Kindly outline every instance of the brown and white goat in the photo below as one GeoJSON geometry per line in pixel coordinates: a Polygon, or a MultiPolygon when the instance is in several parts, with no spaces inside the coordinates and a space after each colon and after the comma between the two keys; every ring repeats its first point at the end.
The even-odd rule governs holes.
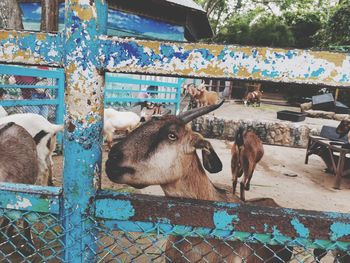
{"type": "Polygon", "coordinates": [[[207,91],[205,87],[205,83],[203,81],[200,85],[196,86],[194,84],[190,84],[185,87],[185,91],[190,94],[191,100],[194,100],[198,106],[199,107],[210,105],[214,105],[218,103],[219,99],[218,94],[214,91],[207,91]]]}
{"type": "MultiPolygon", "coordinates": [[[[0,125],[0,181],[3,182],[29,184],[34,184],[37,180],[39,170],[37,152],[37,147],[35,142],[31,135],[22,127],[12,122],[0,125]]],[[[10,223],[9,219],[3,217],[1,225],[2,232],[6,232],[7,237],[13,237],[14,226],[14,222],[10,223]]],[[[32,242],[29,224],[28,222],[24,220],[24,232],[25,242],[32,242]]],[[[10,240],[6,240],[7,243],[10,240]]]]}
{"type": "Polygon", "coordinates": [[[33,138],[37,145],[37,153],[38,157],[39,173],[36,184],[43,185],[53,185],[53,177],[52,173],[53,165],[52,155],[56,147],[56,137],[57,133],[63,130],[63,125],[57,125],[51,123],[41,115],[32,113],[23,113],[21,114],[14,114],[4,117],[0,118],[0,124],[4,124],[6,123],[13,122],[21,126],[26,129],[33,138]]]}
{"type": "Polygon", "coordinates": [[[36,144],[31,135],[22,127],[12,122],[0,125],[0,181],[5,182],[29,184],[35,184],[38,174],[38,166],[36,144]]]}
{"type": "Polygon", "coordinates": [[[350,145],[350,120],[342,120],[339,124],[336,129],[336,131],[340,136],[341,137],[345,136],[347,133],[348,142],[350,145]]]}
{"type": "MultiPolygon", "coordinates": [[[[239,198],[213,184],[205,172],[204,168],[211,173],[219,172],[222,168],[222,164],[209,141],[205,140],[201,135],[192,131],[186,124],[194,119],[215,109],[223,103],[187,111],[178,116],[167,116],[149,121],[132,132],[122,141],[112,147],[106,163],[106,173],[110,180],[116,183],[128,184],[137,188],[141,188],[152,185],[160,185],[166,196],[218,201],[241,202],[239,198]],[[203,167],[195,149],[202,149],[203,167]]],[[[225,242],[209,238],[205,243],[201,238],[186,237],[186,238],[171,236],[168,240],[165,254],[168,262],[200,262],[204,261],[213,262],[241,262],[243,257],[247,263],[256,263],[265,260],[273,260],[274,256],[288,260],[291,256],[291,252],[282,246],[267,246],[255,244],[247,245],[239,241],[225,242]]],[[[267,198],[251,201],[257,205],[279,206],[272,199],[267,198]]]]}
{"type": "Polygon", "coordinates": [[[251,104],[255,105],[256,103],[259,107],[261,103],[262,92],[259,90],[254,90],[256,91],[249,92],[246,94],[243,100],[245,106],[247,106],[251,104]]]}
{"type": "Polygon", "coordinates": [[[263,144],[256,134],[252,131],[245,131],[241,126],[237,132],[235,137],[235,141],[231,149],[232,158],[231,159],[231,166],[233,191],[234,195],[235,193],[238,177],[241,177],[244,173],[244,178],[242,184],[241,190],[250,190],[250,182],[257,163],[260,161],[264,154],[263,144]]]}
{"type": "Polygon", "coordinates": [[[202,82],[198,87],[197,85],[197,90],[200,92],[194,97],[198,100],[199,106],[200,107],[210,105],[214,105],[218,103],[219,99],[218,94],[214,91],[207,91],[204,82],[202,82]]]}

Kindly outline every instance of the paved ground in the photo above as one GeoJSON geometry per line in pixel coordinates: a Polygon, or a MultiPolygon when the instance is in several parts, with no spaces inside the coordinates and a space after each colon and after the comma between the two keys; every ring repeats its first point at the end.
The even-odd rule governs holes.
{"type": "MultiPolygon", "coordinates": [[[[245,108],[241,103],[238,103],[233,101],[229,101],[224,103],[224,105],[211,114],[213,115],[232,120],[242,120],[247,119],[254,120],[271,121],[275,122],[282,121],[277,119],[277,111],[284,110],[288,110],[300,112],[300,108],[294,107],[282,106],[266,104],[262,103],[260,107],[254,107],[250,106],[245,108]]],[[[333,126],[337,126],[339,123],[339,121],[331,120],[324,119],[312,118],[307,117],[304,121],[296,123],[302,125],[307,125],[311,128],[319,128],[324,125],[333,126]]]]}

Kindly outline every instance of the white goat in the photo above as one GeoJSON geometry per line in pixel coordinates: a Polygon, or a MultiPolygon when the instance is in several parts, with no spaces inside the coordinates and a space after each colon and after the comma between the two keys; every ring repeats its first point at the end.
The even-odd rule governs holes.
{"type": "Polygon", "coordinates": [[[136,113],[129,111],[127,112],[117,111],[113,109],[109,108],[104,110],[104,127],[103,132],[107,142],[109,149],[112,145],[113,137],[115,131],[124,131],[127,133],[131,132],[134,129],[140,124],[140,119],[141,119],[136,113]]]}
{"type": "Polygon", "coordinates": [[[56,135],[58,132],[63,130],[63,125],[56,125],[51,123],[46,119],[42,116],[37,114],[31,113],[23,113],[21,114],[15,114],[0,118],[0,124],[4,124],[6,123],[13,122],[21,126],[26,129],[33,138],[37,146],[38,162],[39,168],[39,172],[38,179],[36,184],[43,185],[52,185],[52,173],[53,165],[52,154],[55,149],[56,145],[56,135]]]}
{"type": "Polygon", "coordinates": [[[8,115],[5,109],[1,106],[0,107],[0,118],[3,117],[7,116],[8,115]]]}
{"type": "MultiPolygon", "coordinates": [[[[117,183],[128,184],[138,188],[142,188],[151,185],[160,185],[166,196],[218,201],[241,202],[238,197],[234,196],[229,192],[219,188],[213,184],[205,173],[204,168],[213,174],[222,170],[222,164],[210,143],[199,134],[192,131],[186,124],[195,118],[215,109],[223,103],[218,104],[188,111],[178,116],[167,116],[163,118],[149,121],[129,135],[122,141],[112,147],[106,163],[106,173],[110,180],[117,183]],[[195,149],[202,149],[203,161],[203,167],[195,149]]],[[[266,262],[262,259],[268,260],[281,258],[287,261],[291,258],[291,252],[283,246],[279,246],[255,244],[246,245],[240,242],[225,242],[209,238],[206,242],[199,238],[188,237],[184,238],[173,236],[168,239],[165,255],[169,262],[200,262],[204,261],[211,262],[242,262],[242,257],[249,263],[266,262]]],[[[248,201],[257,205],[278,206],[272,199],[267,198],[248,201]]]]}

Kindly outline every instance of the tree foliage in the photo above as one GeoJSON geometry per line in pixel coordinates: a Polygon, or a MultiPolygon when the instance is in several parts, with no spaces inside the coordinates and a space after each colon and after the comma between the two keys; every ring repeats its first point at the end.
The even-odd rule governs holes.
{"type": "Polygon", "coordinates": [[[322,29],[317,33],[316,37],[315,37],[317,41],[319,46],[324,47],[335,45],[341,46],[342,45],[350,45],[350,1],[344,1],[333,9],[328,19],[322,29]]]}
{"type": "Polygon", "coordinates": [[[332,0],[250,0],[244,1],[230,0],[198,0],[198,2],[204,6],[207,11],[215,33],[214,41],[223,43],[232,44],[284,47],[309,48],[326,48],[332,45],[350,45],[350,0],[340,0],[336,2],[332,0]]]}

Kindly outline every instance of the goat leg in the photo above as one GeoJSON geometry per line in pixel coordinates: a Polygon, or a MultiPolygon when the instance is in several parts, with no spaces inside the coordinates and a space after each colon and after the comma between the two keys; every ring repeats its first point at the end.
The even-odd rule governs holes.
{"type": "Polygon", "coordinates": [[[232,182],[233,195],[235,195],[237,183],[237,177],[235,177],[232,182]]]}
{"type": "Polygon", "coordinates": [[[240,182],[240,197],[241,201],[245,201],[245,186],[243,182],[240,182]]]}
{"type": "Polygon", "coordinates": [[[254,170],[255,170],[256,164],[257,163],[253,163],[251,167],[248,168],[247,174],[244,175],[245,190],[247,190],[247,192],[250,188],[250,182],[252,178],[254,170]]]}

